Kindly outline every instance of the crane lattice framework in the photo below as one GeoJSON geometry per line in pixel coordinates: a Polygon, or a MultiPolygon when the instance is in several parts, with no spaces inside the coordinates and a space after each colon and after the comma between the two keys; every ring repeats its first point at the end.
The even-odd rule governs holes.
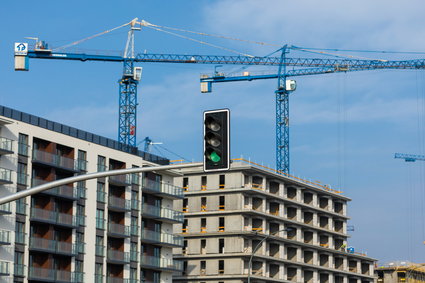
{"type": "Polygon", "coordinates": [[[394,158],[397,159],[403,159],[407,162],[414,162],[418,160],[421,161],[425,161],[425,156],[423,155],[406,154],[402,153],[395,153],[394,158]]]}
{"type": "Polygon", "coordinates": [[[134,31],[139,30],[146,22],[140,22],[136,19],[126,24],[130,26],[126,48],[123,56],[62,52],[50,50],[44,42],[37,41],[35,48],[24,52],[15,53],[15,70],[28,70],[28,59],[42,59],[57,60],[119,62],[124,63],[123,75],[119,82],[119,121],[118,140],[124,145],[136,146],[136,124],[137,96],[137,86],[141,76],[141,67],[135,67],[135,63],[173,63],[196,64],[256,66],[278,66],[278,72],[272,74],[252,75],[248,74],[238,75],[225,75],[221,73],[216,73],[211,76],[201,76],[201,86],[202,92],[211,92],[213,82],[247,81],[265,79],[278,79],[278,86],[275,92],[276,100],[276,170],[288,174],[290,170],[289,145],[289,93],[294,90],[296,86],[289,84],[287,78],[292,77],[344,72],[387,69],[425,69],[425,59],[408,60],[398,61],[348,59],[334,58],[306,58],[288,57],[289,47],[285,46],[280,49],[282,55],[273,57],[269,56],[240,56],[160,54],[134,53],[134,31]],[[16,68],[17,62],[21,62],[20,68],[16,68]],[[293,67],[290,71],[287,67],[293,67]]]}

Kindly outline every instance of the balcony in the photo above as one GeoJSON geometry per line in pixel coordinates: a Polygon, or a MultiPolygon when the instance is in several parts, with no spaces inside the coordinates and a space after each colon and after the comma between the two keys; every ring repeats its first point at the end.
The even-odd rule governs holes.
{"type": "Polygon", "coordinates": [[[71,214],[62,213],[43,209],[31,207],[31,213],[30,220],[34,221],[45,222],[58,225],[71,227],[75,227],[79,225],[85,226],[85,216],[79,215],[75,216],[71,214]]]}
{"type": "Polygon", "coordinates": [[[131,201],[124,198],[122,198],[114,196],[109,196],[109,198],[108,209],[118,211],[130,211],[131,209],[131,201]]]}
{"type": "Polygon", "coordinates": [[[19,277],[25,277],[26,273],[26,266],[22,264],[14,264],[14,276],[19,277]]]}
{"type": "Polygon", "coordinates": [[[172,246],[176,246],[181,247],[183,246],[183,237],[171,234],[165,233],[161,233],[161,242],[164,243],[168,244],[172,246]]]}
{"type": "Polygon", "coordinates": [[[10,203],[8,203],[0,205],[0,215],[5,214],[11,214],[12,212],[11,210],[10,203]]]}
{"type": "Polygon", "coordinates": [[[182,223],[183,221],[183,213],[179,211],[177,211],[167,208],[163,208],[156,206],[150,205],[143,203],[142,206],[143,217],[158,219],[160,219],[165,222],[174,223],[182,223]]]}
{"type": "Polygon", "coordinates": [[[146,178],[143,178],[143,190],[144,190],[161,195],[167,195],[168,197],[175,198],[183,198],[183,189],[179,187],[175,186],[171,184],[157,181],[146,178]]]}
{"type": "Polygon", "coordinates": [[[144,267],[151,267],[155,268],[166,269],[176,271],[182,271],[183,269],[183,265],[181,261],[174,260],[172,259],[168,259],[152,256],[142,255],[141,258],[141,266],[144,267]]]}
{"type": "Polygon", "coordinates": [[[10,275],[10,263],[5,261],[0,261],[0,276],[6,276],[10,275]]]}
{"type": "Polygon", "coordinates": [[[11,243],[11,235],[10,237],[11,232],[6,230],[0,230],[0,245],[10,245],[11,243]]]}
{"type": "Polygon", "coordinates": [[[179,236],[171,234],[165,233],[156,232],[151,230],[146,229],[142,229],[142,233],[141,238],[142,242],[154,243],[158,243],[164,245],[164,246],[177,247],[181,247],[183,244],[183,238],[179,236]]]}
{"type": "Polygon", "coordinates": [[[27,234],[23,232],[15,232],[15,243],[22,244],[22,245],[26,245],[26,238],[27,234]]]}
{"type": "MultiPolygon", "coordinates": [[[[78,189],[68,185],[63,185],[47,190],[43,191],[42,193],[50,195],[57,197],[65,198],[69,199],[76,200],[79,198],[79,194],[78,189]]],[[[32,186],[36,186],[45,184],[52,181],[43,180],[37,178],[33,178],[32,181],[32,186]]]]}
{"type": "Polygon", "coordinates": [[[47,152],[35,149],[34,148],[32,158],[33,162],[35,162],[64,169],[76,172],[78,171],[77,161],[76,160],[72,158],[66,157],[60,155],[47,152]]]}
{"type": "Polygon", "coordinates": [[[72,272],[63,270],[59,270],[43,268],[34,267],[30,267],[29,270],[28,280],[34,280],[46,282],[52,281],[57,282],[68,282],[77,283],[84,282],[84,274],[79,272],[72,272]]]}
{"type": "Polygon", "coordinates": [[[126,237],[130,237],[130,228],[131,227],[120,224],[113,223],[109,223],[108,226],[108,235],[115,237],[125,238],[126,237]]]}
{"type": "Polygon", "coordinates": [[[36,237],[32,237],[31,236],[30,241],[29,249],[32,250],[40,251],[49,253],[53,253],[67,255],[72,256],[76,255],[76,248],[75,244],[59,241],[47,239],[36,237]]]}
{"type": "Polygon", "coordinates": [[[0,168],[0,185],[3,184],[11,184],[13,183],[12,178],[12,170],[7,169],[3,168],[0,168]]]}
{"type": "MultiPolygon", "coordinates": [[[[139,281],[131,279],[129,279],[118,277],[106,277],[106,283],[138,283],[139,281]]],[[[103,283],[103,281],[96,281],[96,283],[99,282],[99,283],[103,283]]],[[[103,277],[102,278],[103,280],[103,277]]]]}
{"type": "Polygon", "coordinates": [[[0,137],[0,155],[5,154],[11,154],[13,153],[13,149],[12,147],[13,141],[10,139],[2,137],[0,137]]]}
{"type": "MultiPolygon", "coordinates": [[[[112,184],[119,186],[126,186],[131,185],[131,175],[127,174],[125,175],[121,175],[109,176],[109,183],[112,184]]],[[[119,169],[115,169],[111,168],[108,170],[117,170],[119,169]]]]}
{"type": "Polygon", "coordinates": [[[107,251],[107,258],[108,262],[119,264],[125,264],[130,262],[130,253],[128,252],[124,252],[116,250],[111,250],[111,249],[107,251]]]}

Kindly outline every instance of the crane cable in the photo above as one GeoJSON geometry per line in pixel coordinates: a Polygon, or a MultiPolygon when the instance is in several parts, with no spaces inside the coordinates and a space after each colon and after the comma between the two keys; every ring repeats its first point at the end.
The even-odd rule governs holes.
{"type": "Polygon", "coordinates": [[[159,31],[169,34],[185,39],[189,40],[202,44],[209,46],[227,51],[240,55],[253,58],[255,56],[237,51],[229,48],[224,47],[196,39],[182,35],[172,32],[161,29],[150,24],[146,26],[146,27],[159,31]]]}
{"type": "MultiPolygon", "coordinates": [[[[424,78],[423,74],[416,71],[416,82],[417,104],[417,128],[419,147],[419,151],[422,155],[425,151],[425,133],[424,129],[425,125],[425,91],[424,78]],[[421,76],[422,80],[418,77],[421,76]]],[[[419,187],[421,188],[420,193],[421,215],[421,220],[420,218],[421,225],[422,239],[425,245],[425,204],[424,206],[425,198],[425,175],[424,171],[425,169],[425,165],[422,161],[420,164],[420,180],[419,187]]]]}
{"type": "Polygon", "coordinates": [[[133,22],[129,22],[129,23],[124,24],[108,30],[101,32],[96,34],[71,43],[66,45],[61,46],[57,48],[54,48],[53,51],[56,51],[68,48],[69,47],[74,46],[81,43],[86,41],[100,36],[106,34],[123,27],[131,24],[133,22]]]}
{"type": "Polygon", "coordinates": [[[152,26],[159,27],[157,28],[167,29],[184,32],[190,33],[207,36],[219,38],[232,40],[261,45],[264,46],[266,45],[269,46],[281,47],[281,45],[268,43],[264,42],[254,41],[244,39],[236,38],[222,35],[203,33],[205,32],[199,32],[182,29],[164,26],[149,24],[152,26]]]}

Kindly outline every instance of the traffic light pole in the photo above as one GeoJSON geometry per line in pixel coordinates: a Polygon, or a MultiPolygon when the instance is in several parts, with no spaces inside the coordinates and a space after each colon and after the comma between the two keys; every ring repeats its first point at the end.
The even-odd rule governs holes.
{"type": "Polygon", "coordinates": [[[181,169],[202,166],[202,163],[191,163],[189,164],[167,165],[160,166],[144,167],[123,169],[107,171],[91,173],[82,175],[75,176],[58,180],[40,185],[0,198],[0,205],[26,197],[52,188],[76,182],[99,178],[118,175],[137,173],[156,171],[170,170],[175,169],[181,169]]]}

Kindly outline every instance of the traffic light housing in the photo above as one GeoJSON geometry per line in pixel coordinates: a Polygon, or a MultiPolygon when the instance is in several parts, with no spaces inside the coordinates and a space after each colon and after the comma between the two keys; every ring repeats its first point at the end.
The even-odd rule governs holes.
{"type": "Polygon", "coordinates": [[[230,126],[230,113],[229,109],[222,109],[218,110],[204,111],[204,137],[203,146],[204,152],[204,171],[206,172],[228,170],[230,167],[230,144],[229,140],[230,136],[229,130],[230,126]]]}

